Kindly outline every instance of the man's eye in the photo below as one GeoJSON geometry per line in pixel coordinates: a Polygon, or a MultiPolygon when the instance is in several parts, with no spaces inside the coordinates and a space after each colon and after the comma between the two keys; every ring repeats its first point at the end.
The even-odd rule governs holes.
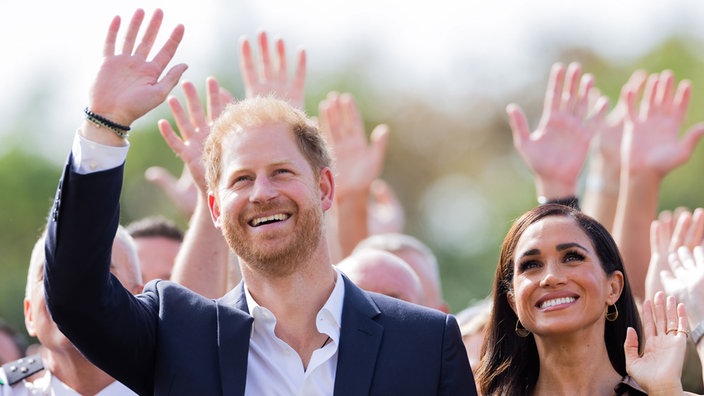
{"type": "Polygon", "coordinates": [[[239,176],[233,179],[232,184],[233,185],[234,185],[251,180],[252,179],[248,176],[246,176],[242,175],[244,176],[239,176]]]}

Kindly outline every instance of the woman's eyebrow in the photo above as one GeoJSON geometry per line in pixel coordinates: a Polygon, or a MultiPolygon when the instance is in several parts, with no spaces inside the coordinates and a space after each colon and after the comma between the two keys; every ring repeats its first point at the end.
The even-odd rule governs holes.
{"type": "Polygon", "coordinates": [[[538,255],[540,254],[540,250],[536,248],[537,249],[531,249],[524,252],[521,256],[522,257],[538,255]]]}
{"type": "Polygon", "coordinates": [[[589,250],[587,249],[583,246],[575,242],[572,242],[568,243],[558,244],[556,247],[557,250],[560,251],[568,249],[575,247],[580,248],[580,249],[588,252],[589,250]]]}

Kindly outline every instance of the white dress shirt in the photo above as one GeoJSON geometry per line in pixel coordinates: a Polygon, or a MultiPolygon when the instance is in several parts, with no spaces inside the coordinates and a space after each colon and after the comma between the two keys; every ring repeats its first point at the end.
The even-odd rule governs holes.
{"type": "Polygon", "coordinates": [[[87,139],[81,136],[79,132],[75,133],[72,147],[73,163],[73,171],[80,174],[86,174],[114,168],[122,164],[126,159],[129,148],[129,143],[125,146],[120,147],[103,145],[87,139]]]}
{"type": "Polygon", "coordinates": [[[306,370],[296,351],[275,335],[276,319],[271,311],[257,304],[245,286],[245,294],[250,313],[254,319],[250,341],[245,392],[245,396],[287,396],[291,395],[314,396],[333,395],[340,336],[340,327],[344,295],[344,284],[340,272],[336,270],[336,283],[330,296],[317,315],[316,322],[318,332],[330,336],[330,342],[313,352],[306,370]]]}

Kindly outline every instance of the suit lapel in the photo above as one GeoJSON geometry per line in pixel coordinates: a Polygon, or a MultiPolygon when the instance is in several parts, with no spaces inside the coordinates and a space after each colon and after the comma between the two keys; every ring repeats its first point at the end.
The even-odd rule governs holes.
{"type": "Polygon", "coordinates": [[[336,396],[369,394],[384,328],[373,319],[381,314],[376,305],[366,294],[343,275],[345,286],[345,293],[342,316],[340,344],[338,351],[338,360],[336,372],[334,392],[336,396]]]}
{"type": "Polygon", "coordinates": [[[246,380],[248,351],[253,319],[248,313],[242,282],[223,297],[217,301],[217,336],[222,386],[223,395],[244,395],[246,380]]]}

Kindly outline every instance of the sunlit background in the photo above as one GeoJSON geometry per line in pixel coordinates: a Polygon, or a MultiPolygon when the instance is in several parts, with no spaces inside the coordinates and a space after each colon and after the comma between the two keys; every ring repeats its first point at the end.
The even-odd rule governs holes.
{"type": "MultiPolygon", "coordinates": [[[[90,82],[98,66],[106,30],[112,16],[119,15],[128,20],[136,6],[150,12],[158,6],[165,10],[165,29],[182,22],[187,33],[174,62],[186,62],[190,67],[183,77],[201,86],[207,76],[214,75],[239,98],[243,95],[238,68],[237,41],[242,34],[253,36],[260,29],[284,38],[291,53],[300,46],[308,51],[307,110],[314,116],[319,101],[332,89],[355,94],[370,131],[376,123],[389,123],[392,134],[383,177],[396,189],[407,213],[407,232],[430,244],[440,259],[446,297],[455,312],[488,294],[500,243],[512,220],[536,202],[531,175],[514,151],[504,109],[510,101],[522,105],[534,126],[539,117],[549,66],[554,62],[580,61],[596,77],[597,85],[613,99],[634,68],[655,72],[669,67],[680,78],[690,78],[695,88],[686,126],[704,119],[704,44],[704,2],[696,0],[649,1],[461,1],[311,0],[299,1],[271,0],[172,2],[150,0],[107,2],[69,0],[62,2],[15,2],[0,13],[0,75],[2,79],[0,166],[0,250],[3,256],[0,272],[0,316],[22,329],[22,300],[30,249],[43,224],[73,133],[80,122],[90,82]]],[[[163,105],[135,125],[123,196],[123,223],[151,214],[163,214],[187,225],[162,192],[143,179],[146,167],[159,164],[178,174],[182,166],[161,139],[155,127],[157,118],[170,116],[163,105]]],[[[699,146],[693,160],[667,177],[661,196],[661,207],[702,206],[704,150],[699,146]]]]}

